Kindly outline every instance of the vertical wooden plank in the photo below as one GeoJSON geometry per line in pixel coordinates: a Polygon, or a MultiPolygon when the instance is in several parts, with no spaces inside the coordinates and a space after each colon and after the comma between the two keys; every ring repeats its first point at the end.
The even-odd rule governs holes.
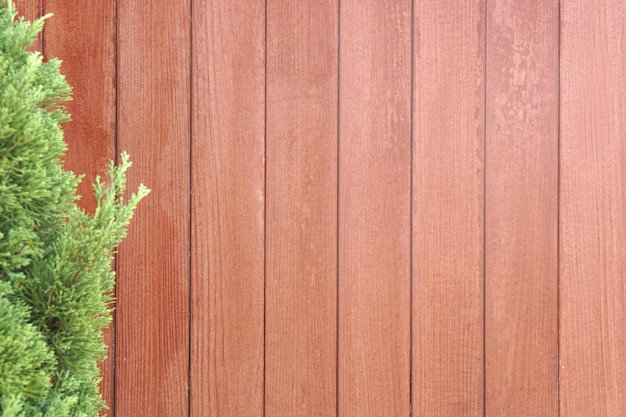
{"type": "MultiPolygon", "coordinates": [[[[116,49],[115,40],[115,2],[111,0],[94,3],[87,7],[79,0],[46,0],[44,14],[51,13],[55,15],[47,21],[45,29],[45,48],[47,58],[58,57],[63,61],[62,72],[73,89],[73,101],[66,103],[67,111],[72,115],[72,121],[63,126],[68,152],[65,158],[65,168],[85,176],[78,190],[82,200],[78,203],[86,210],[92,212],[96,205],[92,187],[96,175],[105,175],[109,161],[115,158],[116,125],[115,106],[116,49]]],[[[109,347],[108,358],[101,366],[103,378],[101,392],[109,408],[109,415],[114,415],[114,359],[115,355],[113,331],[112,327],[105,332],[105,341],[109,347]]]]}
{"type": "Polygon", "coordinates": [[[45,50],[47,58],[57,57],[63,61],[61,70],[73,90],[73,100],[67,103],[66,107],[73,121],[63,126],[68,149],[65,166],[78,174],[85,174],[85,178],[78,187],[82,206],[90,211],[96,206],[92,186],[96,175],[105,175],[109,161],[115,157],[115,81],[116,75],[115,2],[111,0],[105,1],[86,7],[78,0],[46,0],[44,11],[55,15],[46,22],[45,50]]]}
{"type": "Polygon", "coordinates": [[[561,181],[560,214],[560,391],[562,417],[591,416],[605,417],[626,415],[626,330],[623,323],[626,312],[626,131],[626,4],[619,0],[609,0],[601,3],[563,0],[561,15],[561,181]]]}
{"type": "Polygon", "coordinates": [[[146,183],[153,192],[140,206],[133,220],[128,238],[123,242],[118,255],[118,275],[116,413],[120,416],[144,415],[176,417],[188,415],[189,337],[190,176],[189,142],[190,136],[190,2],[162,1],[141,2],[118,0],[118,143],[120,151],[128,150],[135,164],[129,174],[129,186],[134,189],[140,181],[146,183]]]}
{"type": "Polygon", "coordinates": [[[193,261],[191,393],[193,417],[259,417],[263,416],[264,344],[264,126],[265,2],[245,0],[228,1],[194,1],[193,32],[193,144],[192,251],[193,261]]]}
{"type": "Polygon", "coordinates": [[[483,305],[484,113],[484,2],[479,0],[460,2],[452,0],[420,0],[415,2],[414,19],[413,230],[413,335],[412,397],[413,414],[419,416],[483,416],[483,305]]]}
{"type": "Polygon", "coordinates": [[[558,2],[550,0],[526,1],[495,0],[487,2],[486,91],[486,243],[485,285],[486,309],[486,415],[501,416],[558,416],[558,260],[557,228],[558,220],[558,32],[559,13],[558,2]]]}
{"type": "Polygon", "coordinates": [[[339,416],[410,416],[410,251],[411,161],[411,1],[378,2],[374,0],[365,2],[345,0],[340,3],[340,75],[339,260],[339,416]]]}
{"type": "MultiPolygon", "coordinates": [[[[18,17],[22,16],[29,21],[33,21],[41,17],[42,6],[41,1],[43,0],[13,0],[18,12],[18,17]]],[[[30,50],[40,51],[42,50],[41,39],[41,33],[30,50]]]]}
{"type": "Polygon", "coordinates": [[[292,416],[334,416],[336,407],[336,338],[337,210],[337,62],[338,56],[337,1],[304,2],[269,0],[267,4],[267,82],[266,283],[266,338],[265,415],[269,417],[292,416]]]}
{"type": "Polygon", "coordinates": [[[18,16],[23,16],[27,20],[31,21],[35,20],[41,16],[41,0],[13,0],[18,12],[18,16]]]}

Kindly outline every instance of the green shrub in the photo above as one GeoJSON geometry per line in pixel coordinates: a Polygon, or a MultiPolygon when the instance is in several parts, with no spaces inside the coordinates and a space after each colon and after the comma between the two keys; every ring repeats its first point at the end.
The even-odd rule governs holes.
{"type": "Polygon", "coordinates": [[[76,205],[76,187],[81,178],[63,169],[61,158],[67,149],[60,124],[70,119],[61,105],[69,99],[72,91],[59,71],[59,60],[44,61],[39,53],[27,51],[42,28],[45,17],[32,23],[16,17],[16,10],[11,1],[0,0],[0,416],[23,417],[97,416],[104,404],[98,392],[100,377],[97,365],[104,357],[106,349],[101,332],[110,323],[114,274],[110,269],[115,248],[123,238],[136,205],[150,191],[143,186],[125,202],[122,197],[126,184],[125,172],[131,165],[127,154],[122,153],[119,166],[110,165],[108,185],[97,178],[94,190],[98,203],[94,214],[87,214],[76,205]]]}

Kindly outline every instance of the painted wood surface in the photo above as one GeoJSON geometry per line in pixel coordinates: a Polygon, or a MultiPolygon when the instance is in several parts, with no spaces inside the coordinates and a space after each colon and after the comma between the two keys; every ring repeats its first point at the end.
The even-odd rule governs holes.
{"type": "Polygon", "coordinates": [[[13,0],[18,12],[18,16],[21,16],[30,21],[32,21],[38,18],[42,15],[42,5],[41,0],[13,0]]]}
{"type": "Polygon", "coordinates": [[[292,416],[297,417],[334,416],[336,408],[336,341],[337,207],[337,9],[336,1],[310,2],[271,1],[267,2],[266,66],[267,106],[266,199],[265,413],[266,417],[292,416]]]}
{"type": "Polygon", "coordinates": [[[194,32],[193,50],[192,183],[192,261],[191,415],[201,417],[259,417],[263,416],[264,362],[264,290],[265,136],[265,2],[245,0],[232,2],[214,1],[194,2],[193,27],[199,29],[194,32]]]}
{"type": "MultiPolygon", "coordinates": [[[[18,12],[18,16],[24,17],[27,20],[32,21],[37,19],[42,16],[42,0],[14,0],[13,2],[15,5],[18,12]]],[[[41,33],[38,37],[31,50],[38,51],[42,52],[41,33]]]]}
{"type": "Polygon", "coordinates": [[[559,11],[558,3],[553,1],[517,1],[496,0],[487,2],[486,87],[486,119],[485,300],[486,416],[558,416],[558,255],[557,251],[558,203],[558,50],[559,11]]]}
{"type": "Polygon", "coordinates": [[[483,416],[484,387],[483,314],[484,154],[484,110],[485,88],[484,11],[483,2],[473,1],[461,4],[455,1],[415,1],[414,20],[413,154],[412,283],[412,402],[414,416],[483,416]]]}
{"type": "MultiPolygon", "coordinates": [[[[89,176],[79,191],[90,196],[88,184],[120,150],[129,150],[134,162],[128,185],[133,190],[141,180],[154,191],[141,205],[118,257],[116,332],[107,336],[115,355],[104,366],[103,394],[111,407],[109,415],[220,416],[512,416],[610,417],[624,415],[626,334],[620,327],[625,312],[626,242],[625,30],[626,6],[618,0],[594,1],[419,0],[367,1],[216,1],[95,2],[19,0],[16,5],[31,19],[43,11],[55,13],[35,48],[64,60],[63,69],[76,94],[69,108],[74,121],[64,127],[69,145],[66,166],[89,176]]],[[[81,202],[89,210],[93,199],[81,202]]]]}
{"type": "Polygon", "coordinates": [[[118,1],[118,149],[129,152],[135,165],[129,172],[129,189],[135,189],[140,181],[151,188],[152,194],[143,201],[136,213],[128,237],[119,248],[118,265],[116,347],[116,416],[138,415],[178,417],[188,415],[190,287],[190,40],[189,3],[162,0],[149,2],[118,1]]]}
{"type": "MultiPolygon", "coordinates": [[[[44,46],[46,58],[56,57],[62,60],[62,72],[73,89],[73,100],[67,103],[66,107],[73,121],[63,126],[68,149],[65,159],[65,167],[79,175],[85,175],[77,190],[81,197],[79,205],[88,212],[93,212],[96,204],[92,186],[97,175],[106,176],[109,163],[116,159],[116,10],[114,1],[102,1],[89,8],[81,7],[84,3],[78,0],[47,0],[44,5],[43,15],[50,13],[55,16],[48,19],[45,27],[44,46]]],[[[115,344],[113,320],[112,326],[104,333],[105,341],[109,347],[106,360],[101,366],[103,376],[101,391],[104,399],[109,406],[109,413],[114,415],[115,387],[115,344]]]]}
{"type": "Polygon", "coordinates": [[[592,415],[602,417],[626,415],[626,366],[623,359],[626,354],[626,332],[623,320],[626,314],[626,155],[626,4],[618,0],[599,3],[564,0],[561,7],[561,100],[560,104],[561,130],[560,251],[560,417],[579,417],[592,415]]]}
{"type": "Polygon", "coordinates": [[[410,260],[411,146],[411,1],[397,1],[392,4],[375,1],[342,1],[340,11],[340,46],[339,217],[338,404],[338,416],[410,416],[410,260]]]}

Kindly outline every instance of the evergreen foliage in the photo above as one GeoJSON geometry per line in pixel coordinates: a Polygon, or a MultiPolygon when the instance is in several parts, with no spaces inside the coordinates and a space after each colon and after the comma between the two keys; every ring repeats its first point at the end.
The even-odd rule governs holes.
{"type": "Polygon", "coordinates": [[[94,214],[87,214],[76,206],[76,187],[81,178],[63,170],[61,159],[66,150],[60,123],[70,120],[61,104],[70,99],[71,89],[59,71],[60,61],[52,59],[45,63],[39,53],[27,51],[40,31],[47,16],[32,23],[19,18],[12,1],[0,0],[0,417],[60,417],[97,416],[104,404],[98,392],[100,376],[97,364],[106,355],[102,331],[110,322],[114,273],[110,270],[114,249],[125,235],[127,226],[138,203],[150,191],[142,185],[125,203],[122,197],[126,184],[125,173],[131,164],[127,154],[122,153],[119,166],[110,165],[108,185],[97,178],[94,190],[98,204],[94,214]]]}

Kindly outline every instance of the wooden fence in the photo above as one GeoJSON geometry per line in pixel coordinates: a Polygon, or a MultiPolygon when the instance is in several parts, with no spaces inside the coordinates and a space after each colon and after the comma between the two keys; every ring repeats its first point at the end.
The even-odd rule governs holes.
{"type": "Polygon", "coordinates": [[[64,128],[70,147],[66,166],[89,175],[80,192],[88,194],[90,181],[120,150],[129,150],[134,162],[129,182],[148,184],[154,192],[141,206],[117,260],[117,309],[102,389],[113,416],[308,417],[398,416],[451,417],[505,416],[618,417],[626,415],[626,7],[624,0],[149,0],[19,0],[18,5],[27,17],[53,12],[39,45],[47,56],[64,59],[63,71],[74,88],[73,122],[64,128]]]}

